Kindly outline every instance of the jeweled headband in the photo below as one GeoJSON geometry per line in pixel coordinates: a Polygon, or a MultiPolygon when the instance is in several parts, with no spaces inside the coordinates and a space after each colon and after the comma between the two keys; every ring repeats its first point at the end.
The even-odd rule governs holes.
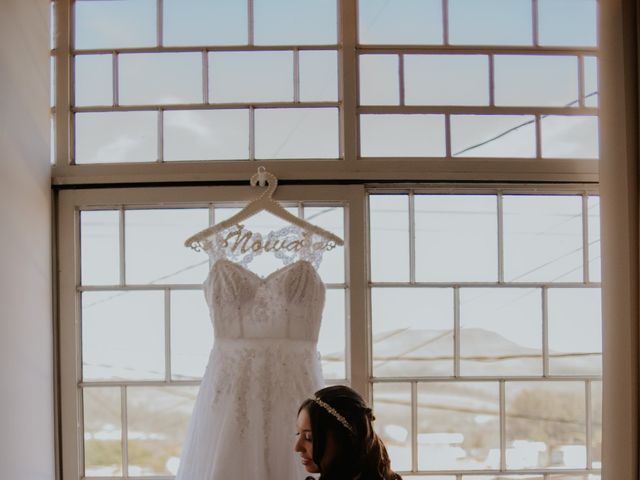
{"type": "Polygon", "coordinates": [[[337,419],[340,423],[352,433],[355,434],[355,432],[353,428],[343,416],[332,407],[328,404],[319,398],[317,397],[310,399],[320,406],[331,415],[337,419]]]}

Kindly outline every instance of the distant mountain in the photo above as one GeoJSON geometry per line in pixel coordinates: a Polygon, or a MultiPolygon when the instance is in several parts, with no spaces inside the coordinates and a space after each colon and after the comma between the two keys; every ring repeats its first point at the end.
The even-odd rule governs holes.
{"type": "MultiPolygon", "coordinates": [[[[424,376],[453,376],[453,332],[449,330],[415,329],[395,329],[375,335],[373,339],[373,356],[374,376],[385,377],[424,376]]],[[[460,342],[461,358],[460,371],[462,375],[497,376],[538,376],[542,374],[542,350],[521,346],[507,339],[495,332],[477,328],[462,329],[460,342]]],[[[550,352],[550,373],[578,375],[600,373],[601,356],[596,354],[561,354],[550,352]]],[[[343,360],[343,354],[322,355],[326,359],[343,360]]]]}

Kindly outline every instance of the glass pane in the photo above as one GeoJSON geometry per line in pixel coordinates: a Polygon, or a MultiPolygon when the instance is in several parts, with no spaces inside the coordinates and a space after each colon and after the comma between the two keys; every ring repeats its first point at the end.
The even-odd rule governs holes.
{"type": "Polygon", "coordinates": [[[594,476],[587,475],[571,474],[559,474],[555,475],[548,475],[547,479],[552,480],[594,480],[594,476]]]}
{"type": "Polygon", "coordinates": [[[50,143],[49,148],[50,164],[55,166],[56,162],[56,126],[55,119],[53,115],[51,115],[49,120],[50,126],[50,143]]]}
{"type": "Polygon", "coordinates": [[[152,162],[157,160],[157,114],[153,112],[101,112],[99,113],[76,113],[75,118],[75,163],[79,164],[96,163],[111,163],[152,162]]]}
{"type": "Polygon", "coordinates": [[[530,0],[484,0],[480,2],[476,0],[449,0],[449,17],[450,43],[475,45],[479,44],[494,45],[532,45],[532,35],[531,4],[530,0]]]}
{"type": "Polygon", "coordinates": [[[199,103],[203,101],[202,94],[202,55],[198,53],[154,53],[150,54],[119,54],[119,99],[121,105],[172,104],[199,103]]]}
{"type": "Polygon", "coordinates": [[[403,474],[402,477],[403,480],[456,480],[457,476],[439,475],[409,475],[403,474]]]}
{"type": "Polygon", "coordinates": [[[453,290],[448,288],[429,289],[425,288],[372,288],[371,295],[373,374],[377,377],[430,376],[450,376],[453,372],[453,290]]]}
{"type": "Polygon", "coordinates": [[[338,131],[339,117],[337,108],[297,108],[293,109],[256,109],[255,114],[255,127],[256,159],[272,159],[339,158],[339,135],[338,131]]]}
{"type": "Polygon", "coordinates": [[[129,387],[127,391],[128,427],[128,476],[175,475],[178,469],[181,450],[197,393],[197,387],[129,387]]]}
{"type": "Polygon", "coordinates": [[[584,81],[585,103],[586,107],[598,107],[598,72],[597,57],[584,57],[584,81]]]}
{"type": "Polygon", "coordinates": [[[462,476],[462,480],[546,480],[546,478],[551,478],[554,476],[545,476],[541,474],[522,474],[520,475],[516,474],[510,475],[504,474],[497,476],[486,476],[466,475],[462,476]]]}
{"type": "MultiPolygon", "coordinates": [[[[484,475],[463,475],[461,480],[545,480],[545,476],[541,474],[520,474],[522,475],[515,474],[511,475],[503,474],[498,476],[484,475]]],[[[547,476],[550,478],[553,476],[547,476]]]]}
{"type": "Polygon", "coordinates": [[[506,382],[506,466],[510,469],[545,468],[586,468],[585,386],[583,382],[538,382],[506,382]]]}
{"type": "Polygon", "coordinates": [[[511,282],[537,281],[542,282],[557,282],[582,281],[582,202],[580,196],[505,196],[503,204],[504,208],[504,266],[505,280],[511,282]]]}
{"type": "Polygon", "coordinates": [[[396,0],[392,2],[385,0],[358,0],[358,26],[359,42],[363,44],[443,44],[443,35],[442,4],[441,0],[396,0]]]}
{"type": "Polygon", "coordinates": [[[404,55],[405,73],[405,102],[409,105],[489,105],[489,86],[488,57],[484,55],[404,55]]]}
{"type": "MultiPolygon", "coordinates": [[[[344,208],[333,206],[320,207],[304,206],[304,215],[305,219],[313,224],[333,233],[343,239],[345,238],[344,227],[344,208]]],[[[337,247],[332,250],[324,253],[320,266],[318,270],[322,279],[326,283],[341,283],[345,282],[345,247],[337,247]]]]}
{"type": "Polygon", "coordinates": [[[591,454],[592,464],[592,468],[602,468],[602,382],[596,381],[591,383],[591,411],[592,433],[591,454]]]}
{"type": "Polygon", "coordinates": [[[112,210],[104,211],[81,211],[80,227],[81,241],[81,276],[83,285],[113,285],[118,284],[120,279],[119,274],[120,267],[119,254],[119,212],[112,210]]]}
{"type": "Polygon", "coordinates": [[[498,250],[497,229],[497,202],[495,196],[479,195],[416,195],[414,199],[415,217],[416,281],[437,281],[497,281],[498,262],[497,255],[498,250]]]}
{"type": "MultiPolygon", "coordinates": [[[[49,5],[49,19],[52,25],[56,24],[57,20],[57,7],[56,3],[52,1],[49,5]]],[[[56,32],[54,28],[49,28],[49,46],[52,51],[56,46],[56,32]]]]}
{"type": "Polygon", "coordinates": [[[171,294],[171,371],[173,380],[185,380],[202,378],[213,343],[213,331],[211,317],[202,291],[174,291],[171,294]]]}
{"type": "Polygon", "coordinates": [[[165,161],[186,160],[226,160],[249,159],[249,114],[247,109],[235,109],[233,110],[209,110],[164,111],[164,132],[164,157],[165,161]]]}
{"type": "Polygon", "coordinates": [[[360,115],[361,151],[361,157],[445,157],[445,134],[444,115],[426,115],[420,114],[414,115],[385,114],[381,115],[360,115]]]}
{"type": "Polygon", "coordinates": [[[109,292],[82,292],[82,340],[83,380],[155,380],[164,378],[164,293],[157,291],[113,291],[109,292]]]}
{"type": "Polygon", "coordinates": [[[373,408],[375,417],[374,428],[385,444],[391,461],[391,468],[396,471],[411,470],[411,389],[409,383],[378,383],[373,385],[373,408]]]}
{"type": "Polygon", "coordinates": [[[540,375],[542,371],[542,302],[540,289],[468,288],[460,291],[460,350],[461,354],[460,369],[462,375],[498,376],[540,375]]]}
{"type": "Polygon", "coordinates": [[[418,469],[423,470],[474,469],[500,469],[500,425],[498,384],[493,382],[437,382],[418,384],[418,469]]]}
{"type": "Polygon", "coordinates": [[[405,480],[456,480],[457,478],[456,476],[442,475],[410,475],[402,474],[402,479],[405,480]]]}
{"type": "Polygon", "coordinates": [[[106,0],[94,0],[90,1],[74,1],[75,10],[74,17],[75,37],[74,46],[78,49],[117,48],[136,47],[150,47],[156,45],[156,0],[122,0],[118,1],[106,0]]]}
{"type": "Polygon", "coordinates": [[[465,157],[535,157],[535,122],[534,117],[521,115],[451,115],[452,156],[465,157]]]}
{"type": "Polygon", "coordinates": [[[551,374],[584,375],[598,375],[602,373],[602,330],[601,297],[600,289],[563,289],[548,289],[548,307],[549,369],[551,374]]]}
{"type": "Polygon", "coordinates": [[[98,388],[84,388],[82,392],[83,396],[84,459],[85,475],[89,477],[97,477],[122,476],[122,436],[121,413],[121,396],[119,387],[100,387],[98,388]]]}
{"type": "Polygon", "coordinates": [[[336,51],[302,51],[299,53],[300,85],[300,100],[304,102],[317,101],[338,101],[338,72],[337,61],[338,59],[336,51]]]}
{"type": "Polygon", "coordinates": [[[496,55],[495,60],[495,97],[496,105],[510,106],[515,105],[540,106],[578,106],[578,71],[577,56],[507,55],[496,55]]]}
{"type": "Polygon", "coordinates": [[[151,284],[202,283],[208,272],[208,260],[205,255],[184,246],[184,242],[189,236],[208,227],[208,209],[159,209],[157,210],[126,210],[125,215],[125,242],[126,280],[128,284],[151,284]]]}
{"type": "Polygon", "coordinates": [[[247,16],[247,3],[234,0],[164,0],[163,31],[163,45],[168,46],[221,45],[240,45],[247,44],[248,37],[247,32],[248,23],[247,16]]]}
{"type": "MultiPolygon", "coordinates": [[[[56,65],[55,67],[56,60],[54,56],[50,54],[49,61],[49,104],[50,108],[54,108],[56,101],[56,91],[57,87],[56,74],[56,65]]],[[[53,141],[54,136],[50,137],[53,141]]],[[[53,2],[50,3],[53,5],[53,2]]],[[[53,117],[53,115],[50,116],[53,117]]]]}
{"type": "Polygon", "coordinates": [[[74,85],[76,106],[99,105],[112,105],[113,101],[112,90],[113,77],[112,72],[112,55],[79,55],[74,58],[75,66],[75,81],[74,85]]]}
{"type": "Polygon", "coordinates": [[[360,105],[399,105],[399,84],[398,55],[359,55],[360,80],[359,91],[360,105]]]}
{"type": "Polygon", "coordinates": [[[318,0],[307,0],[303,2],[296,0],[254,0],[255,34],[255,44],[260,45],[278,45],[337,44],[337,8],[336,1],[318,0]]]}
{"type": "Polygon", "coordinates": [[[600,198],[595,196],[590,196],[588,199],[588,237],[589,259],[589,280],[593,282],[601,282],[601,254],[600,231],[600,198]]]}
{"type": "Polygon", "coordinates": [[[209,99],[211,103],[230,103],[267,102],[284,101],[291,102],[293,98],[293,54],[289,51],[279,51],[275,52],[221,52],[209,53],[209,99]]]}
{"type": "Polygon", "coordinates": [[[544,117],[541,122],[542,157],[551,158],[576,158],[597,159],[599,154],[598,127],[598,118],[594,116],[556,116],[550,115],[544,117]]]}
{"type": "Polygon", "coordinates": [[[372,281],[409,281],[409,270],[410,266],[409,253],[409,224],[408,195],[369,195],[370,254],[370,273],[372,281]]]}
{"type": "Polygon", "coordinates": [[[345,341],[346,324],[345,299],[346,291],[342,289],[328,289],[326,292],[324,309],[318,343],[318,350],[321,354],[322,368],[324,379],[346,379],[346,366],[345,362],[346,354],[346,339],[345,341]]]}
{"type": "Polygon", "coordinates": [[[538,0],[539,45],[548,46],[554,45],[565,46],[597,46],[597,0],[538,0]]]}

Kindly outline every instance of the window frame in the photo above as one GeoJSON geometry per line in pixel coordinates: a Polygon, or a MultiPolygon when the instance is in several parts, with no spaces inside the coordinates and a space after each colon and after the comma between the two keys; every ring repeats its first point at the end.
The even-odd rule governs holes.
{"type": "MultiPolygon", "coordinates": [[[[64,190],[59,193],[57,209],[58,217],[58,275],[59,321],[60,419],[62,440],[62,466],[64,472],[76,472],[69,479],[83,478],[82,453],[83,449],[82,392],[81,294],[80,269],[80,211],[84,209],[164,207],[202,207],[214,203],[241,203],[256,195],[255,190],[247,186],[211,187],[174,187],[64,190]]],[[[366,289],[366,273],[364,257],[360,254],[352,254],[349,245],[360,245],[364,243],[365,216],[364,186],[281,186],[274,196],[280,201],[342,204],[345,209],[345,253],[346,321],[345,344],[347,381],[359,391],[367,392],[368,378],[366,372],[366,334],[364,330],[366,307],[364,300],[366,289]]],[[[155,381],[130,381],[98,382],[102,385],[192,385],[200,382],[186,381],[175,382],[166,379],[155,381]]]]}
{"type": "MultiPolygon", "coordinates": [[[[370,238],[364,253],[367,258],[367,315],[365,328],[367,332],[368,356],[367,370],[369,378],[367,393],[375,411],[374,389],[376,385],[387,384],[410,385],[410,416],[411,470],[399,472],[405,475],[432,475],[431,471],[419,469],[418,462],[419,407],[418,402],[420,386],[436,383],[495,383],[499,385],[500,455],[500,468],[496,470],[484,469],[437,470],[437,475],[451,475],[458,479],[476,475],[537,475],[544,476],[557,474],[574,475],[601,475],[601,468],[594,468],[592,455],[593,437],[592,399],[593,383],[602,382],[603,374],[574,374],[550,373],[550,358],[548,332],[549,318],[548,291],[554,289],[601,289],[601,282],[589,279],[588,258],[588,226],[587,203],[589,197],[598,196],[597,185],[579,184],[565,184],[561,186],[542,184],[532,184],[515,187],[509,184],[470,185],[466,184],[418,184],[410,188],[383,186],[367,189],[367,195],[386,194],[408,195],[409,203],[408,214],[415,221],[411,197],[415,195],[497,195],[497,217],[498,267],[500,272],[495,282],[483,281],[472,282],[444,281],[421,282],[415,280],[415,227],[409,220],[410,278],[405,281],[375,281],[371,279],[370,238]],[[397,376],[374,376],[373,365],[372,293],[373,288],[448,288],[453,290],[454,309],[453,332],[453,366],[451,375],[397,376]],[[460,289],[471,289],[475,288],[518,289],[537,288],[541,291],[542,337],[541,351],[542,369],[540,374],[507,375],[503,374],[489,375],[460,374],[461,349],[459,299],[460,289]],[[530,196],[542,196],[549,195],[581,197],[583,265],[582,280],[569,282],[529,281],[504,281],[504,254],[501,197],[507,195],[530,196]],[[520,382],[571,382],[584,383],[585,397],[585,423],[586,469],[579,469],[550,467],[518,469],[507,469],[506,461],[507,441],[507,421],[506,386],[520,382]]],[[[365,233],[369,236],[372,230],[368,229],[365,233]]]]}
{"type": "MultiPolygon", "coordinates": [[[[240,187],[262,164],[285,184],[278,191],[282,199],[347,201],[348,205],[346,241],[353,245],[365,246],[363,255],[348,251],[350,313],[347,350],[352,362],[346,374],[351,385],[371,399],[371,386],[377,380],[370,378],[369,282],[368,263],[367,196],[369,192],[401,192],[413,188],[422,192],[480,192],[490,188],[519,193],[598,192],[600,161],[571,159],[433,158],[408,159],[386,158],[359,158],[359,117],[361,113],[413,112],[492,113],[536,112],[537,116],[547,113],[567,113],[563,108],[497,107],[394,107],[358,106],[358,60],[360,55],[379,53],[453,53],[542,54],[546,49],[537,47],[518,47],[381,45],[359,45],[357,39],[357,0],[338,0],[340,149],[344,157],[338,160],[300,160],[187,162],[138,164],[76,165],[69,164],[73,143],[73,92],[72,0],[56,0],[55,93],[55,163],[52,168],[52,183],[57,194],[58,262],[60,270],[57,288],[60,368],[60,416],[63,472],[75,472],[71,478],[80,478],[79,462],[83,433],[70,425],[82,425],[77,367],[79,360],[78,339],[73,322],[79,318],[80,304],[69,300],[76,295],[80,264],[74,249],[79,248],[78,209],[109,206],[174,204],[169,199],[204,204],[211,198],[241,201],[252,197],[245,187],[240,187]]],[[[554,54],[603,57],[607,52],[592,48],[551,49],[554,54]]],[[[581,110],[571,109],[571,114],[598,113],[597,107],[581,110]]],[[[183,51],[179,48],[165,49],[159,51],[183,51]]]]}
{"type": "MultiPolygon", "coordinates": [[[[597,115],[598,108],[580,106],[576,108],[554,107],[468,107],[376,106],[358,105],[358,65],[360,55],[379,53],[412,54],[421,53],[446,54],[483,53],[492,56],[498,54],[568,54],[580,57],[598,55],[597,47],[563,48],[533,46],[515,47],[502,46],[402,45],[377,45],[359,44],[357,38],[357,0],[337,0],[338,42],[339,149],[343,158],[336,160],[302,160],[298,159],[173,162],[118,164],[70,164],[73,154],[73,111],[73,58],[75,51],[73,44],[73,0],[56,0],[55,5],[56,45],[53,51],[55,58],[55,106],[53,112],[55,123],[55,162],[52,169],[53,185],[128,184],[185,181],[200,182],[243,181],[253,174],[257,164],[264,165],[282,180],[345,181],[365,182],[386,181],[435,181],[598,182],[599,160],[580,159],[452,157],[449,151],[444,158],[360,158],[360,115],[367,113],[439,113],[447,115],[454,113],[534,113],[537,118],[546,114],[597,115]]],[[[142,51],[159,52],[194,51],[189,47],[152,47],[147,49],[109,49],[113,54],[142,51]]],[[[297,48],[301,49],[334,48],[325,46],[275,47],[250,46],[230,48],[239,51],[264,51],[297,48]]],[[[150,108],[159,111],[178,107],[171,105],[150,108]]],[[[581,73],[579,80],[581,98],[584,93],[581,73]]],[[[214,51],[216,47],[204,47],[204,51],[214,51]]],[[[583,62],[579,60],[579,71],[583,73],[583,62]]],[[[195,105],[188,108],[200,109],[204,106],[195,105]]],[[[250,104],[242,104],[248,108],[255,108],[250,104]]],[[[209,109],[217,106],[203,105],[209,109]]],[[[531,16],[535,25],[536,15],[531,16]]],[[[489,94],[493,98],[492,86],[489,94]]]]}
{"type": "MultiPolygon", "coordinates": [[[[517,376],[484,377],[459,375],[451,377],[373,377],[372,368],[371,291],[378,283],[370,280],[368,196],[372,194],[406,194],[410,192],[425,194],[526,194],[589,195],[598,193],[594,185],[576,184],[559,186],[542,184],[522,186],[507,184],[468,185],[450,184],[415,185],[413,190],[404,186],[352,185],[283,185],[276,193],[277,200],[295,202],[339,203],[345,207],[345,278],[347,295],[346,338],[346,356],[347,382],[372,402],[374,385],[384,383],[409,383],[412,391],[412,439],[417,440],[417,392],[420,384],[432,382],[494,381],[500,384],[501,435],[505,438],[504,395],[505,383],[511,381],[582,381],[590,391],[591,382],[601,380],[602,375],[549,375],[547,367],[541,376],[517,376]]],[[[157,187],[64,189],[59,192],[57,205],[58,227],[58,259],[60,387],[61,400],[60,419],[62,439],[62,464],[64,472],[76,472],[65,479],[81,479],[83,470],[82,391],[81,305],[80,260],[80,211],[104,208],[203,207],[215,202],[241,203],[255,196],[255,190],[247,186],[219,186],[213,187],[193,186],[177,187],[155,186],[157,187]]],[[[101,385],[196,385],[197,381],[165,381],[131,381],[97,382],[101,385]]],[[[526,470],[527,473],[566,473],[570,470],[549,469],[526,470]]],[[[461,471],[451,474],[499,474],[499,471],[461,471]]],[[[417,466],[414,443],[412,474],[424,474],[417,466]]],[[[560,288],[579,285],[592,288],[600,285],[595,283],[581,284],[554,285],[560,288]]],[[[586,413],[590,415],[591,393],[586,395],[586,413]]],[[[575,473],[598,473],[597,469],[575,470],[575,473]]],[[[591,442],[590,427],[586,432],[586,441],[591,442]]],[[[505,440],[500,443],[504,460],[505,440]]]]}

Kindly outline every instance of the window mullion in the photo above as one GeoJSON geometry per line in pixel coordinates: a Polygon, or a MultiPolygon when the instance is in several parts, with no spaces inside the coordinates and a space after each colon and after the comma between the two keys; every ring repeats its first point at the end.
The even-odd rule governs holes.
{"type": "Polygon", "coordinates": [[[72,133],[71,128],[73,117],[71,109],[66,107],[72,105],[73,91],[72,73],[73,67],[72,56],[68,54],[73,50],[72,29],[73,21],[72,14],[73,10],[69,2],[58,1],[56,5],[56,30],[54,50],[55,54],[55,72],[56,77],[55,86],[55,160],[57,165],[66,165],[73,162],[71,144],[72,133]]]}
{"type": "Polygon", "coordinates": [[[163,0],[157,0],[156,7],[156,41],[158,47],[162,47],[164,42],[163,21],[163,0]]]}
{"type": "Polygon", "coordinates": [[[367,210],[364,186],[349,187],[349,204],[346,213],[347,217],[345,223],[347,229],[345,237],[345,244],[349,246],[347,253],[347,283],[350,287],[347,291],[348,310],[350,313],[347,324],[347,354],[349,358],[347,376],[352,387],[359,392],[366,398],[371,398],[370,369],[370,355],[369,351],[370,341],[370,291],[368,284],[367,264],[368,242],[367,210]]]}
{"type": "Polygon", "coordinates": [[[128,423],[127,400],[127,386],[123,385],[120,389],[121,393],[121,418],[122,426],[121,431],[122,465],[123,470],[122,471],[125,478],[129,478],[128,440],[128,423]]]}
{"type": "Polygon", "coordinates": [[[343,45],[339,53],[339,63],[338,67],[339,77],[339,98],[342,102],[342,108],[340,112],[340,134],[341,154],[345,161],[352,162],[358,158],[358,144],[359,140],[358,123],[357,90],[357,36],[356,31],[357,17],[356,0],[345,0],[338,3],[339,9],[338,16],[339,26],[339,42],[343,45]]]}

